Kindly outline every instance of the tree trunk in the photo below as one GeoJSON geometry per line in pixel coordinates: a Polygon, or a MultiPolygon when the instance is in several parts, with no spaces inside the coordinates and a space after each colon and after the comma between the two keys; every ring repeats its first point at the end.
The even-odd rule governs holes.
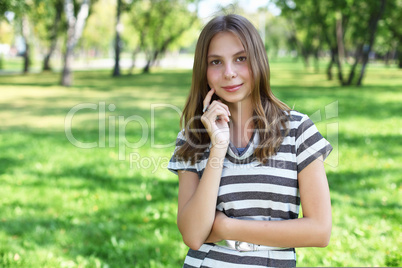
{"type": "Polygon", "coordinates": [[[394,59],[394,58],[398,60],[398,68],[401,69],[402,69],[402,42],[398,42],[398,43],[394,50],[394,54],[392,55],[392,59],[394,59]]]}
{"type": "Polygon", "coordinates": [[[362,67],[359,78],[357,82],[358,87],[359,86],[363,83],[362,82],[367,64],[369,59],[369,55],[371,51],[371,49],[374,43],[376,31],[377,30],[378,22],[384,12],[385,8],[386,0],[381,0],[380,7],[380,8],[377,14],[373,14],[371,17],[369,24],[369,29],[370,35],[368,48],[363,50],[363,62],[362,67]]]}
{"type": "Polygon", "coordinates": [[[71,86],[73,82],[73,78],[71,68],[72,70],[73,56],[73,48],[71,45],[67,44],[66,53],[65,51],[64,60],[64,65],[62,75],[62,79],[61,84],[64,86],[71,86]]]}
{"type": "Polygon", "coordinates": [[[147,63],[143,69],[143,73],[149,73],[150,72],[151,60],[149,59],[148,58],[147,63]]]}
{"type": "Polygon", "coordinates": [[[334,59],[332,55],[331,54],[331,59],[329,65],[328,63],[327,72],[327,78],[328,80],[332,80],[333,78],[332,72],[332,68],[334,61],[334,59]]]}
{"type": "Polygon", "coordinates": [[[342,65],[339,58],[338,52],[338,48],[336,47],[332,47],[330,51],[331,51],[331,60],[329,65],[327,68],[327,76],[328,80],[332,80],[333,79],[332,70],[333,64],[335,63],[337,67],[338,71],[338,80],[340,81],[341,85],[344,85],[345,83],[343,77],[342,65]]]}
{"type": "Polygon", "coordinates": [[[342,65],[338,52],[339,51],[335,48],[334,47],[335,61],[336,62],[338,69],[338,79],[341,84],[341,85],[345,85],[344,79],[343,78],[343,74],[342,65]]]}
{"type": "Polygon", "coordinates": [[[296,30],[294,33],[294,37],[293,37],[295,44],[299,51],[302,56],[303,61],[305,68],[308,68],[310,66],[309,61],[309,54],[307,50],[300,41],[299,39],[298,41],[296,34],[296,30]]]}
{"type": "Polygon", "coordinates": [[[147,63],[143,70],[143,73],[149,73],[150,69],[150,67],[152,67],[155,63],[157,59],[160,52],[157,50],[156,49],[153,53],[153,55],[150,55],[150,56],[147,61],[147,63]]]}
{"type": "Polygon", "coordinates": [[[50,44],[49,50],[44,59],[43,67],[43,71],[50,71],[51,69],[50,63],[50,59],[56,47],[57,43],[58,30],[59,26],[59,22],[60,22],[63,9],[63,5],[60,1],[60,5],[58,2],[55,7],[56,11],[54,22],[52,29],[52,32],[50,38],[51,46],[50,44]]]}
{"type": "Polygon", "coordinates": [[[44,59],[43,70],[44,71],[51,71],[50,60],[51,57],[56,47],[57,43],[57,36],[54,36],[51,41],[51,45],[48,52],[45,57],[44,59]]]}
{"type": "Polygon", "coordinates": [[[385,66],[389,67],[390,57],[392,52],[390,51],[392,50],[389,50],[385,53],[384,58],[384,62],[385,66]]]}
{"type": "Polygon", "coordinates": [[[330,48],[331,58],[331,60],[327,68],[327,76],[328,80],[332,80],[333,78],[332,69],[333,65],[338,61],[336,59],[337,55],[335,47],[334,42],[331,41],[330,34],[330,32],[332,36],[332,32],[327,24],[325,18],[326,17],[322,15],[319,3],[319,1],[315,0],[313,2],[315,8],[314,11],[318,17],[320,22],[321,22],[321,27],[324,40],[330,48]]]}
{"type": "Polygon", "coordinates": [[[62,73],[62,77],[61,84],[64,86],[71,86],[73,82],[73,79],[71,71],[73,59],[74,38],[75,32],[76,21],[73,11],[74,13],[74,8],[72,0],[65,0],[65,12],[67,17],[68,23],[67,36],[67,40],[66,49],[64,57],[64,64],[62,73]]]}
{"type": "Polygon", "coordinates": [[[30,63],[30,46],[28,41],[29,33],[29,29],[28,20],[26,15],[23,15],[22,20],[22,35],[24,40],[25,46],[25,51],[23,55],[24,61],[23,69],[23,73],[27,73],[29,71],[30,63]]]}
{"type": "Polygon", "coordinates": [[[361,57],[361,56],[363,52],[363,44],[359,44],[357,48],[356,47],[355,57],[355,61],[353,65],[349,74],[348,80],[346,83],[346,85],[351,85],[354,79],[356,72],[357,65],[359,64],[361,57]]]}
{"type": "Polygon", "coordinates": [[[116,23],[116,28],[115,47],[115,63],[113,72],[113,76],[116,77],[116,76],[120,76],[120,58],[121,44],[120,33],[122,29],[122,24],[120,23],[121,11],[121,1],[123,0],[117,0],[117,4],[116,23]]]}
{"type": "Polygon", "coordinates": [[[24,73],[28,73],[30,65],[30,46],[26,41],[26,46],[25,51],[23,56],[24,60],[24,66],[23,71],[24,73]]]}
{"type": "Polygon", "coordinates": [[[64,7],[67,19],[68,24],[67,37],[67,45],[65,54],[64,59],[64,65],[62,75],[61,84],[64,86],[71,86],[73,81],[73,76],[71,71],[73,59],[73,50],[82,33],[87,17],[88,17],[89,5],[90,0],[84,0],[76,17],[74,15],[74,4],[72,0],[65,0],[65,4],[64,7]]]}
{"type": "Polygon", "coordinates": [[[309,63],[309,55],[307,53],[303,52],[302,51],[302,56],[304,65],[306,69],[309,68],[310,64],[309,63]]]}
{"type": "Polygon", "coordinates": [[[53,51],[52,46],[50,47],[52,48],[50,48],[48,53],[46,55],[44,59],[43,67],[42,71],[51,71],[50,61],[51,55],[53,51]]]}
{"type": "Polygon", "coordinates": [[[136,57],[139,51],[140,51],[140,47],[138,45],[137,48],[133,50],[132,55],[132,62],[130,67],[129,70],[128,74],[131,75],[132,75],[135,67],[136,57]]]}
{"type": "Polygon", "coordinates": [[[338,57],[341,64],[344,62],[345,55],[344,51],[344,47],[343,36],[344,36],[342,15],[339,11],[336,15],[337,16],[336,23],[336,35],[338,51],[338,57]]]}
{"type": "Polygon", "coordinates": [[[399,42],[399,43],[396,49],[396,53],[398,61],[398,68],[402,69],[402,43],[399,42]]]}
{"type": "Polygon", "coordinates": [[[316,73],[319,73],[319,61],[320,57],[319,59],[320,46],[318,46],[314,51],[314,68],[316,73]]]}

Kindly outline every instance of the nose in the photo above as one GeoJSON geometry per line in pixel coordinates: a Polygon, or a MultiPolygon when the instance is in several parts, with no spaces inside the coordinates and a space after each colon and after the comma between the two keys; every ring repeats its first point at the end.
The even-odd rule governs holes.
{"type": "Polygon", "coordinates": [[[237,74],[235,70],[231,64],[229,63],[225,65],[224,75],[225,79],[232,79],[237,77],[237,74]]]}

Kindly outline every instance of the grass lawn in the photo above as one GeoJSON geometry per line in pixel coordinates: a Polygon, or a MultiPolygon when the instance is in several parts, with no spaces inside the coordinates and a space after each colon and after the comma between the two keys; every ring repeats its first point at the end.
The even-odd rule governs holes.
{"type": "MultiPolygon", "coordinates": [[[[110,71],[94,71],[76,72],[74,86],[67,89],[59,86],[59,74],[0,75],[0,267],[181,267],[187,248],[182,241],[176,226],[176,215],[178,182],[175,175],[165,169],[174,147],[174,143],[179,127],[179,114],[186,98],[191,81],[191,71],[161,71],[112,79],[110,71]]],[[[305,248],[297,250],[297,266],[402,266],[401,243],[402,142],[402,70],[371,64],[367,72],[364,87],[339,87],[336,81],[327,81],[322,67],[320,74],[307,70],[299,62],[271,61],[271,85],[276,95],[296,110],[310,115],[322,133],[335,147],[326,164],[333,208],[333,230],[330,245],[326,248],[305,248]]]]}

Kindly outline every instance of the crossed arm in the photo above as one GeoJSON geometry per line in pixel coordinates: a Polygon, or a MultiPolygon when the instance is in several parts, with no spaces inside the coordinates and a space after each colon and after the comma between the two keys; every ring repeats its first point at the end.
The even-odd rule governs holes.
{"type": "Polygon", "coordinates": [[[263,221],[243,220],[228,218],[224,213],[215,211],[216,199],[220,177],[216,180],[219,169],[212,170],[206,168],[201,182],[195,173],[187,172],[179,174],[179,198],[178,225],[183,237],[184,242],[192,249],[198,249],[204,242],[215,242],[226,239],[247,242],[262,245],[281,247],[325,247],[329,242],[332,225],[331,207],[329,189],[322,159],[322,156],[311,163],[298,174],[299,189],[303,214],[303,218],[281,221],[263,221]],[[203,182],[204,178],[213,178],[208,180],[203,182]],[[208,169],[210,173],[204,174],[208,169]]]}

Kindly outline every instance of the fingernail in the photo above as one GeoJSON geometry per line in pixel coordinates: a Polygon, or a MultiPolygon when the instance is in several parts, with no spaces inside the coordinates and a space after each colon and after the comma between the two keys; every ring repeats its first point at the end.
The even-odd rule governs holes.
{"type": "Polygon", "coordinates": [[[208,106],[204,106],[203,110],[202,111],[204,114],[206,110],[207,110],[208,106]]]}

